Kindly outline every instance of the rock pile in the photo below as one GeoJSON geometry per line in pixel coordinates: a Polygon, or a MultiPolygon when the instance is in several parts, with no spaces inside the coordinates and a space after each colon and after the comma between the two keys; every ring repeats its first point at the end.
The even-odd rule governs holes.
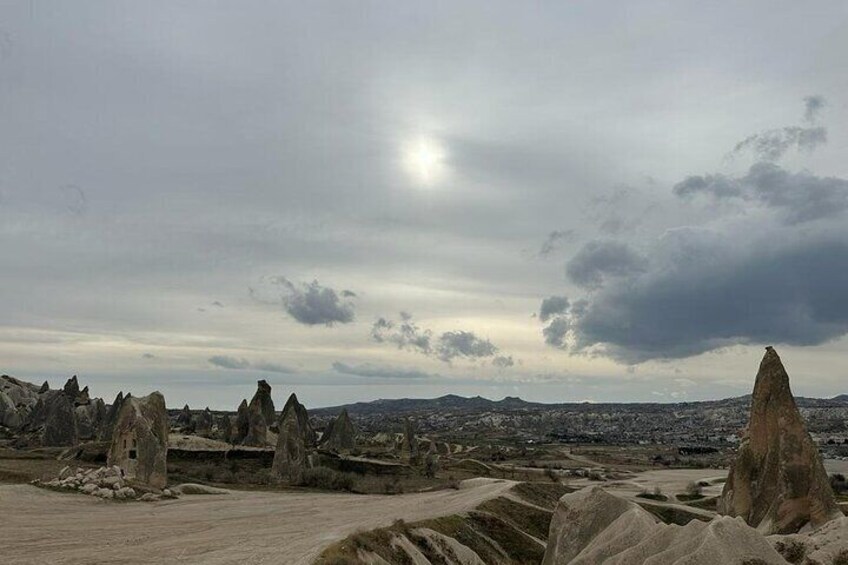
{"type": "Polygon", "coordinates": [[[101,467],[97,469],[89,469],[64,467],[57,478],[45,483],[36,482],[35,484],[55,488],[78,491],[88,495],[106,499],[137,499],[137,491],[126,484],[121,469],[115,465],[110,467],[101,467]]]}
{"type": "Polygon", "coordinates": [[[807,431],[790,389],[788,375],[776,351],[771,347],[767,347],[756,378],[752,399],[750,418],[747,431],[733,463],[719,503],[719,513],[742,517],[748,524],[766,534],[784,534],[797,532],[806,525],[817,527],[842,515],[837,506],[818,449],[807,431]]]}

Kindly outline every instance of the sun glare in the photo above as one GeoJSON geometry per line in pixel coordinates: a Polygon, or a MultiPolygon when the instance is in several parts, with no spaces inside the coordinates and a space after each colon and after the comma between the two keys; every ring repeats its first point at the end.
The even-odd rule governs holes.
{"type": "Polygon", "coordinates": [[[404,167],[410,176],[418,183],[425,186],[432,186],[444,173],[444,166],[445,152],[437,141],[431,138],[419,138],[407,144],[403,151],[403,161],[404,167]]]}

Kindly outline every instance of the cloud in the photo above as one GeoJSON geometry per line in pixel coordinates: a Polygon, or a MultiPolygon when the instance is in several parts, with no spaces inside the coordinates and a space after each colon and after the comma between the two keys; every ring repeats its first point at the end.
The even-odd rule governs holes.
{"type": "Polygon", "coordinates": [[[221,368],[242,370],[244,369],[248,369],[252,366],[249,361],[243,358],[237,358],[229,356],[217,355],[209,358],[208,361],[211,364],[221,368]]]}
{"type": "Polygon", "coordinates": [[[250,296],[258,302],[265,304],[276,304],[280,302],[287,313],[298,322],[305,325],[321,325],[332,326],[337,323],[344,324],[352,322],[355,317],[353,299],[357,295],[346,289],[338,293],[332,288],[322,286],[317,280],[307,283],[295,283],[282,276],[264,277],[257,286],[249,287],[250,296]]]}
{"type": "Polygon", "coordinates": [[[512,356],[498,356],[493,359],[492,363],[495,367],[502,368],[506,368],[513,367],[515,363],[512,356]]]}
{"type": "Polygon", "coordinates": [[[543,335],[546,343],[552,346],[561,348],[565,346],[565,339],[570,327],[570,323],[568,317],[564,316],[556,316],[543,330],[543,335]]]}
{"type": "Polygon", "coordinates": [[[244,358],[238,358],[229,356],[217,355],[209,358],[208,362],[213,365],[221,368],[235,370],[250,370],[288,374],[295,373],[294,369],[279,364],[262,361],[258,362],[252,362],[244,358]]]}
{"type": "Polygon", "coordinates": [[[452,332],[445,332],[439,339],[437,350],[438,357],[445,362],[449,362],[458,357],[470,359],[489,357],[493,356],[498,352],[498,348],[488,339],[483,339],[477,336],[473,332],[463,331],[456,331],[452,332]]]}
{"type": "Polygon", "coordinates": [[[566,273],[571,281],[584,288],[596,288],[602,285],[605,280],[611,277],[622,277],[645,270],[645,258],[633,251],[626,243],[610,240],[593,241],[584,245],[566,265],[566,273]]]}
{"type": "MultiPolygon", "coordinates": [[[[460,330],[444,332],[435,340],[431,330],[419,327],[412,319],[412,315],[406,312],[400,312],[400,322],[381,317],[372,325],[371,338],[378,343],[394,343],[398,348],[412,351],[436,358],[447,363],[459,358],[468,360],[472,360],[495,357],[500,349],[489,340],[478,337],[474,332],[460,330]]],[[[498,361],[500,367],[505,368],[513,363],[511,357],[504,357],[498,361]]]]}
{"type": "Polygon", "coordinates": [[[561,248],[562,244],[574,240],[576,233],[572,228],[568,230],[555,230],[549,233],[546,239],[543,243],[538,253],[539,257],[545,257],[549,256],[561,248]]]}
{"type": "Polygon", "coordinates": [[[657,241],[650,254],[649,269],[607,282],[586,301],[573,304],[566,314],[556,316],[543,331],[547,343],[575,353],[606,356],[626,365],[657,359],[683,358],[735,344],[766,344],[817,345],[848,334],[848,303],[842,290],[848,286],[848,232],[841,221],[814,231],[781,224],[740,224],[710,228],[687,227],[669,231],[657,241]]]}
{"type": "MultiPolygon", "coordinates": [[[[748,137],[736,144],[731,154],[736,155],[750,151],[758,160],[771,162],[779,160],[791,149],[809,152],[814,150],[827,142],[827,131],[825,127],[811,125],[810,127],[790,126],[768,130],[748,137]]],[[[818,113],[825,104],[824,98],[820,96],[809,96],[804,98],[805,108],[804,120],[813,125],[817,117],[818,113]]]]}
{"type": "Polygon", "coordinates": [[[569,306],[569,301],[567,297],[563,296],[551,296],[542,300],[539,313],[539,320],[542,322],[546,322],[554,316],[565,312],[569,306]]]}
{"type": "Polygon", "coordinates": [[[271,372],[285,374],[291,374],[295,372],[295,370],[289,367],[280,364],[268,362],[257,362],[255,363],[251,363],[250,368],[254,370],[266,372],[271,372]]]}
{"type": "Polygon", "coordinates": [[[439,376],[416,370],[400,369],[369,364],[351,365],[340,362],[335,362],[331,365],[336,372],[348,375],[363,377],[386,379],[430,379],[439,376]]]}
{"type": "Polygon", "coordinates": [[[412,316],[405,312],[400,312],[400,322],[395,322],[381,317],[373,324],[371,332],[372,339],[379,343],[393,343],[400,349],[413,350],[428,355],[432,352],[431,343],[432,334],[431,330],[419,328],[412,320],[412,316]]]}
{"type": "Polygon", "coordinates": [[[788,151],[793,148],[802,151],[811,151],[827,142],[827,130],[822,126],[809,127],[789,126],[752,135],[738,143],[731,152],[736,155],[750,150],[759,160],[768,161],[777,161],[788,151]]]}
{"type": "Polygon", "coordinates": [[[149,353],[144,353],[140,356],[144,359],[150,360],[156,358],[156,356],[155,355],[148,352],[149,353]]]}
{"type": "Polygon", "coordinates": [[[785,222],[793,225],[838,215],[848,209],[848,180],[834,177],[819,177],[806,172],[792,173],[772,163],[757,163],[752,165],[745,176],[737,178],[720,175],[690,176],[673,187],[673,192],[680,197],[691,197],[698,194],[705,194],[717,199],[738,198],[749,201],[755,201],[767,207],[779,210],[785,222]]]}
{"type": "Polygon", "coordinates": [[[807,122],[814,123],[818,117],[818,113],[823,109],[826,104],[826,100],[820,95],[812,95],[804,98],[805,108],[805,112],[804,117],[807,122]]]}

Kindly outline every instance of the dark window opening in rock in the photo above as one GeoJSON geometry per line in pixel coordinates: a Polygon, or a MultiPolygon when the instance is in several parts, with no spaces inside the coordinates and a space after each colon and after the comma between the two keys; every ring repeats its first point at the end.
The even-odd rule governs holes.
{"type": "Polygon", "coordinates": [[[137,457],[137,453],[135,449],[129,451],[129,459],[135,460],[137,457]]]}

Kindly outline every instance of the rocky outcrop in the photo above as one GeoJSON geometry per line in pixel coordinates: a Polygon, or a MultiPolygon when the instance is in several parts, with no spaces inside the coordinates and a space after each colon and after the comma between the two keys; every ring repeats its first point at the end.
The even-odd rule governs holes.
{"type": "Polygon", "coordinates": [[[42,445],[49,446],[72,446],[77,444],[79,438],[77,428],[76,415],[73,400],[63,391],[51,391],[44,395],[43,410],[44,421],[41,436],[42,445]]]}
{"type": "Polygon", "coordinates": [[[209,437],[214,423],[214,419],[210,409],[207,406],[198,416],[196,420],[196,433],[202,436],[209,437]]]}
{"type": "Polygon", "coordinates": [[[790,389],[788,375],[777,353],[772,347],[768,347],[760,365],[753,392],[749,424],[732,466],[719,503],[719,513],[738,517],[765,534],[783,534],[796,532],[807,525],[817,527],[841,515],[835,501],[818,449],[807,431],[790,389]]]}
{"type": "Polygon", "coordinates": [[[186,404],[177,416],[176,423],[182,433],[194,433],[196,426],[195,419],[188,405],[186,404]]]}
{"type": "Polygon", "coordinates": [[[415,426],[408,417],[404,423],[404,431],[401,443],[400,455],[401,460],[412,465],[417,465],[420,459],[418,443],[417,439],[415,436],[415,426]]]}
{"type": "Polygon", "coordinates": [[[304,471],[309,468],[309,455],[308,450],[311,432],[305,407],[298,402],[296,395],[292,394],[289,398],[278,423],[279,430],[274,458],[272,466],[272,476],[281,481],[287,481],[293,484],[301,483],[304,471]]]}
{"type": "Polygon", "coordinates": [[[218,436],[221,441],[228,443],[232,443],[233,439],[233,427],[231,419],[226,413],[220,416],[217,424],[218,436]]]}
{"type": "Polygon", "coordinates": [[[234,435],[232,439],[232,444],[241,444],[247,436],[249,432],[250,426],[249,407],[246,399],[243,399],[238,407],[237,411],[234,435]]]}
{"type": "Polygon", "coordinates": [[[264,379],[257,381],[257,390],[251,401],[251,405],[257,404],[260,411],[264,418],[267,427],[271,427],[276,421],[276,413],[274,404],[271,395],[271,387],[264,379]]]}
{"type": "Polygon", "coordinates": [[[317,433],[312,426],[309,419],[308,413],[304,405],[299,402],[296,394],[292,393],[289,397],[280,415],[277,424],[278,428],[280,424],[290,411],[294,411],[302,430],[305,430],[304,435],[306,446],[309,448],[315,447],[317,443],[317,433]]]}
{"type": "Polygon", "coordinates": [[[658,522],[654,516],[634,503],[608,493],[600,487],[587,487],[579,491],[565,495],[559,501],[550,525],[548,544],[542,565],[644,564],[648,563],[667,564],[712,565],[719,563],[729,565],[756,564],[763,565],[785,565],[786,561],[773,549],[764,536],[746,524],[741,518],[719,517],[709,522],[691,521],[685,526],[669,525],[658,522]]]}
{"type": "Polygon", "coordinates": [[[347,409],[342,409],[336,419],[331,421],[321,439],[321,445],[323,449],[339,453],[352,451],[356,449],[356,438],[357,432],[355,427],[348,414],[347,409]]]}
{"type": "Polygon", "coordinates": [[[107,416],[107,410],[102,400],[98,398],[91,398],[87,386],[81,390],[76,376],[71,377],[60,390],[51,390],[46,382],[39,386],[4,375],[0,379],[0,425],[10,429],[16,435],[16,444],[20,446],[72,446],[83,440],[97,439],[100,434],[107,416]]]}
{"type": "Polygon", "coordinates": [[[276,415],[272,398],[271,397],[271,388],[265,380],[260,380],[257,384],[257,390],[250,403],[247,410],[248,422],[248,428],[247,433],[242,443],[249,446],[265,447],[268,443],[268,432],[272,426],[276,425],[276,415]]]}
{"type": "Polygon", "coordinates": [[[167,451],[169,428],[168,416],[163,395],[157,391],[143,398],[127,397],[124,401],[115,423],[112,440],[108,456],[108,464],[120,466],[126,478],[134,479],[138,482],[159,489],[164,488],[167,483],[167,451]]]}
{"type": "Polygon", "coordinates": [[[118,393],[118,394],[112,404],[108,408],[102,425],[99,434],[100,439],[104,441],[111,441],[113,429],[118,414],[124,401],[124,396],[122,391],[118,393]]]}

